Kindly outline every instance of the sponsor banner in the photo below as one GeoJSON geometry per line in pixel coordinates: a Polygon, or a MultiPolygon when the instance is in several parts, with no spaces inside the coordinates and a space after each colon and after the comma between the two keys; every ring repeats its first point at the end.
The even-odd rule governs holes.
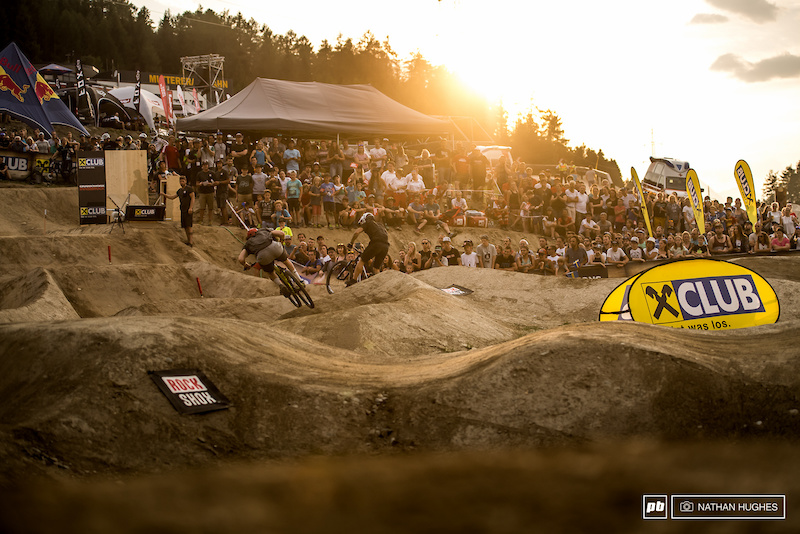
{"type": "Polygon", "coordinates": [[[693,211],[698,230],[701,234],[705,234],[704,208],[701,196],[701,190],[698,177],[696,172],[694,169],[690,169],[687,173],[686,180],[686,185],[687,195],[690,201],[693,211]]]}
{"type": "Polygon", "coordinates": [[[606,265],[585,265],[578,268],[576,272],[577,274],[577,278],[595,279],[602,278],[608,278],[608,271],[606,265]]]}
{"type": "Polygon", "coordinates": [[[90,116],[93,120],[95,119],[94,108],[93,104],[86,88],[85,76],[82,67],[81,59],[76,59],[76,72],[78,96],[77,103],[78,109],[81,109],[81,104],[84,99],[90,116]]]}
{"type": "Polygon", "coordinates": [[[754,227],[758,219],[757,214],[756,198],[753,180],[751,170],[748,164],[743,160],[739,160],[736,164],[734,172],[734,177],[739,188],[748,218],[754,227]]]}
{"type": "Polygon", "coordinates": [[[149,372],[150,377],[159,389],[163,393],[178,412],[185,414],[198,414],[227,409],[231,403],[201,371],[197,370],[178,369],[176,370],[154,371],[149,372]]]}
{"type": "Polygon", "coordinates": [[[179,101],[181,105],[183,117],[188,115],[187,109],[187,106],[184,95],[183,91],[180,85],[178,85],[177,88],[177,94],[179,101]]]}
{"type": "Polygon", "coordinates": [[[136,81],[136,86],[135,84],[132,100],[133,108],[138,112],[140,111],[141,91],[141,74],[139,70],[137,70],[135,75],[136,81]]]}
{"type": "Polygon", "coordinates": [[[163,108],[167,119],[169,123],[172,123],[171,110],[170,96],[167,91],[165,80],[163,75],[158,78],[159,90],[163,108]]]}
{"type": "Polygon", "coordinates": [[[127,205],[125,215],[126,221],[163,221],[165,217],[165,213],[166,207],[162,205],[160,206],[138,205],[127,205]]]}
{"type": "Polygon", "coordinates": [[[23,180],[27,179],[32,169],[32,160],[31,153],[21,153],[9,151],[2,151],[0,154],[0,158],[8,167],[10,178],[14,180],[23,180]]]}
{"type": "Polygon", "coordinates": [[[634,321],[673,327],[707,330],[726,330],[774,323],[779,319],[780,309],[777,295],[769,283],[755,272],[736,264],[716,260],[700,259],[689,259],[662,264],[642,272],[632,280],[628,298],[628,304],[631,316],[634,321]]]}
{"type": "Polygon", "coordinates": [[[637,189],[640,201],[641,212],[645,222],[648,232],[648,237],[654,236],[651,226],[649,213],[647,209],[646,201],[638,175],[634,167],[631,167],[631,175],[637,189]]]}
{"type": "Polygon", "coordinates": [[[455,296],[460,296],[467,295],[473,293],[473,290],[454,284],[446,288],[443,288],[442,291],[448,294],[455,296]]]}
{"type": "Polygon", "coordinates": [[[632,321],[629,305],[629,296],[631,286],[638,276],[638,273],[615,288],[608,296],[603,303],[599,315],[599,321],[632,321]]]}
{"type": "Polygon", "coordinates": [[[80,216],[79,224],[107,224],[106,207],[106,183],[105,160],[104,151],[79,151],[77,155],[77,174],[80,216]]]}

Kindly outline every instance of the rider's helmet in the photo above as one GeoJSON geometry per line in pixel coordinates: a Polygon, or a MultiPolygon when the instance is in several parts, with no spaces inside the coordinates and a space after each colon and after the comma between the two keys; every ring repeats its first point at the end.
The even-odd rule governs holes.
{"type": "Polygon", "coordinates": [[[247,238],[251,238],[251,237],[255,236],[258,231],[258,229],[256,228],[250,228],[247,232],[247,238]]]}
{"type": "Polygon", "coordinates": [[[369,212],[365,212],[361,217],[358,222],[359,227],[360,226],[364,225],[367,221],[374,218],[373,214],[369,212]]]}

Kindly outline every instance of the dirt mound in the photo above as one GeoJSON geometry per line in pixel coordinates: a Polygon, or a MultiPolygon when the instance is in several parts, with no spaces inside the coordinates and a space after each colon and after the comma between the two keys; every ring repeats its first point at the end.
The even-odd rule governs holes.
{"type": "Polygon", "coordinates": [[[78,319],[79,316],[59,288],[50,274],[43,269],[37,268],[21,277],[6,277],[0,281],[0,323],[64,320],[78,319]]]}
{"type": "Polygon", "coordinates": [[[31,187],[15,187],[1,189],[4,209],[0,211],[0,236],[37,234],[53,230],[72,230],[78,225],[80,215],[78,207],[78,188],[56,187],[49,188],[31,187]]]}
{"type": "Polygon", "coordinates": [[[733,262],[753,270],[768,280],[790,280],[796,282],[800,282],[800,269],[798,269],[798,263],[800,263],[800,259],[794,254],[790,256],[754,256],[734,259],[733,262]]]}
{"type": "Polygon", "coordinates": [[[498,446],[541,446],[638,436],[657,439],[716,439],[761,436],[797,439],[800,433],[796,392],[800,382],[800,359],[792,333],[799,327],[796,320],[724,335],[666,329],[638,324],[589,324],[552,329],[481,349],[448,354],[410,355],[402,359],[356,353],[248,322],[225,319],[122,317],[55,323],[0,326],[0,397],[16,399],[0,406],[0,442],[9,453],[4,474],[13,478],[22,472],[60,466],[76,474],[146,472],[182,466],[197,466],[226,459],[407,450],[467,450],[498,446]],[[150,381],[146,371],[198,367],[234,402],[232,409],[201,416],[179,416],[150,381]],[[775,350],[760,350],[768,343],[775,350]]]}
{"type": "Polygon", "coordinates": [[[408,356],[438,352],[450,352],[485,346],[512,339],[516,332],[470,304],[412,277],[396,271],[387,271],[333,295],[328,295],[323,290],[311,291],[317,305],[312,312],[302,308],[290,313],[274,325],[279,329],[293,332],[341,348],[385,357],[391,361],[408,361],[408,356]]]}

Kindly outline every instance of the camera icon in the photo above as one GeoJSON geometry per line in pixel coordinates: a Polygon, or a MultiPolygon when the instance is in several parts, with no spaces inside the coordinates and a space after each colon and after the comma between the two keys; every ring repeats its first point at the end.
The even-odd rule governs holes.
{"type": "Polygon", "coordinates": [[[679,511],[682,513],[693,513],[694,511],[694,503],[690,501],[683,501],[679,503],[679,511]]]}

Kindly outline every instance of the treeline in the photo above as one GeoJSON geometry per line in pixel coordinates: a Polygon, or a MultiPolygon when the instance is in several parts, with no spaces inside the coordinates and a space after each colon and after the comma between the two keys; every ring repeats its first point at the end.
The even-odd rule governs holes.
{"type": "Polygon", "coordinates": [[[795,166],[789,165],[779,174],[773,171],[769,171],[763,190],[765,201],[770,202],[778,199],[782,204],[786,202],[800,203],[800,161],[795,166]]]}
{"type": "Polygon", "coordinates": [[[77,58],[102,70],[138,70],[179,74],[181,57],[214,53],[225,57],[225,74],[232,95],[258,77],[343,84],[370,84],[397,101],[426,114],[473,117],[501,142],[511,142],[517,154],[529,163],[555,163],[562,157],[579,165],[596,166],[619,177],[617,164],[584,147],[569,149],[557,115],[552,111],[534,116],[533,110],[509,131],[503,112],[496,113],[485,99],[468,88],[443,66],[432,65],[419,52],[404,58],[399,57],[387,40],[381,41],[368,32],[356,40],[340,35],[335,42],[323,41],[316,50],[308,38],[290,31],[283,35],[274,33],[267,25],[227,12],[217,13],[209,9],[173,15],[167,11],[155,26],[146,7],[138,8],[123,0],[42,0],[24,4],[15,2],[5,7],[0,26],[8,41],[15,41],[33,63],[60,62],[71,66],[77,58]]]}

